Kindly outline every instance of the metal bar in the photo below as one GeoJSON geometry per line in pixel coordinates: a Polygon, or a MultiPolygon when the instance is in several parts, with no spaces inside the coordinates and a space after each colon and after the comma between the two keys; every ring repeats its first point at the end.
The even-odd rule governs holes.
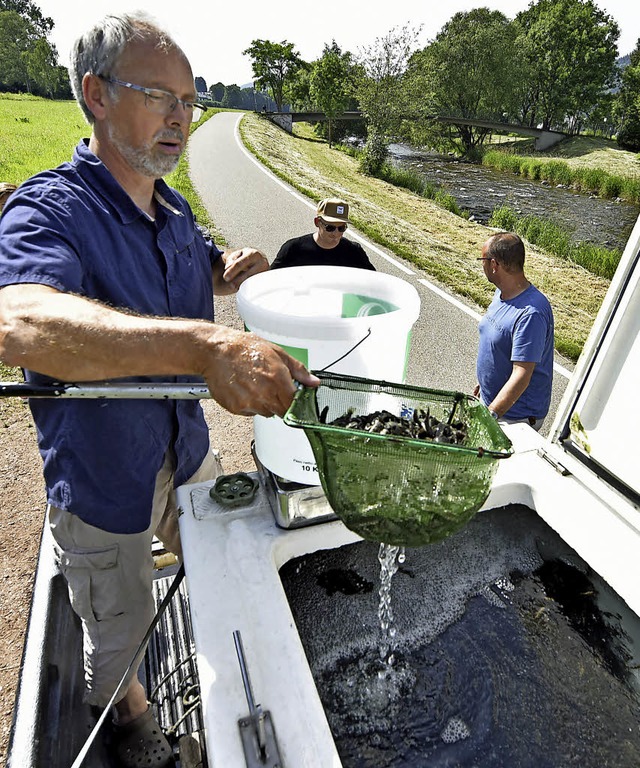
{"type": "Polygon", "coordinates": [[[71,383],[33,384],[21,382],[0,383],[0,397],[47,398],[106,399],[210,399],[211,395],[206,385],[193,383],[157,382],[124,382],[120,383],[88,382],[79,384],[71,383]]]}
{"type": "MultiPolygon", "coordinates": [[[[158,691],[158,698],[168,723],[173,727],[176,721],[176,715],[175,702],[173,698],[170,678],[166,677],[176,668],[177,659],[170,629],[170,611],[166,611],[158,627],[158,640],[160,657],[161,679],[165,681],[158,691]]],[[[158,583],[159,593],[164,597],[166,593],[166,586],[161,579],[158,583]]]]}
{"type": "Polygon", "coordinates": [[[182,666],[181,661],[184,657],[181,651],[178,633],[175,621],[175,615],[176,600],[180,598],[177,592],[173,600],[173,611],[167,612],[165,630],[167,641],[171,650],[171,666],[167,671],[170,675],[167,680],[166,685],[171,707],[174,729],[185,713],[179,688],[179,684],[182,666]]]}
{"type": "Polygon", "coordinates": [[[254,718],[257,716],[257,709],[249,675],[240,632],[235,629],[233,636],[239,663],[243,683],[251,717],[254,718]]]}
{"type": "Polygon", "coordinates": [[[281,759],[270,712],[263,710],[260,704],[256,705],[246,662],[240,631],[235,629],[233,636],[250,713],[249,717],[241,718],[238,722],[247,768],[283,768],[283,764],[281,759]]]}
{"type": "Polygon", "coordinates": [[[176,630],[176,635],[179,652],[178,657],[182,663],[179,672],[176,676],[175,685],[176,695],[180,697],[180,701],[183,712],[183,717],[188,714],[187,723],[188,733],[200,730],[197,714],[193,715],[195,711],[186,697],[187,693],[195,683],[196,679],[193,673],[194,662],[192,656],[193,649],[191,641],[191,636],[184,621],[185,597],[181,591],[176,594],[177,605],[176,610],[172,612],[172,617],[176,630]]]}
{"type": "Polygon", "coordinates": [[[192,732],[204,730],[204,726],[202,712],[202,698],[196,654],[195,642],[192,624],[191,620],[189,596],[186,588],[183,593],[182,611],[180,617],[181,624],[184,628],[185,636],[188,640],[187,646],[189,653],[189,677],[188,681],[192,690],[190,694],[193,698],[198,700],[199,705],[194,711],[192,718],[192,732]]]}

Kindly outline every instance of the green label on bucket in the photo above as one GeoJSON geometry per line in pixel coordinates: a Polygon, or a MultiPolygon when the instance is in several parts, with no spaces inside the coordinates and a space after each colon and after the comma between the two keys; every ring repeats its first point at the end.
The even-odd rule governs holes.
{"type": "Polygon", "coordinates": [[[309,367],[308,360],[308,349],[284,345],[283,343],[278,345],[286,352],[300,362],[307,368],[309,367]]]}
{"type": "Polygon", "coordinates": [[[347,318],[360,317],[383,314],[399,310],[398,307],[387,301],[378,298],[347,293],[343,294],[342,307],[342,317],[347,318]]]}
{"type": "MultiPolygon", "coordinates": [[[[308,360],[308,349],[284,345],[285,344],[279,344],[279,346],[286,352],[300,362],[307,368],[309,367],[308,360]]],[[[244,330],[250,333],[250,331],[245,322],[244,326],[244,330]]]]}

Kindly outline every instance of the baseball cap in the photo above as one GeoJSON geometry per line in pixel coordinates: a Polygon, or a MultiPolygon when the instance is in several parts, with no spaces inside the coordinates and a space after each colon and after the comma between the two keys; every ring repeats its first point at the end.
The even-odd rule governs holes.
{"type": "Polygon", "coordinates": [[[317,216],[322,218],[325,222],[344,222],[348,223],[349,205],[343,201],[331,198],[320,201],[317,207],[317,216]]]}

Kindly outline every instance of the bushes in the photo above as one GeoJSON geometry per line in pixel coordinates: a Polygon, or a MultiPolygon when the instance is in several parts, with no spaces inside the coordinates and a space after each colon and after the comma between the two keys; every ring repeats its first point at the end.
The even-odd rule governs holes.
{"type": "Polygon", "coordinates": [[[620,196],[624,199],[633,202],[637,204],[640,203],[640,178],[632,179],[624,177],[623,179],[621,195],[620,196]]]}
{"type": "Polygon", "coordinates": [[[607,176],[606,172],[600,169],[592,168],[581,168],[576,171],[574,185],[581,191],[600,195],[599,194],[604,185],[607,176]]]}
{"type": "Polygon", "coordinates": [[[633,204],[640,204],[640,179],[634,179],[612,174],[600,169],[584,168],[573,168],[566,162],[559,160],[545,160],[522,156],[498,150],[489,150],[483,155],[482,164],[499,171],[516,173],[532,180],[546,181],[555,185],[562,185],[609,199],[622,198],[633,204]]]}
{"type": "Polygon", "coordinates": [[[401,187],[418,194],[422,196],[426,183],[419,173],[408,169],[397,168],[389,163],[384,163],[379,172],[376,176],[387,182],[396,186],[401,187]]]}
{"type": "Polygon", "coordinates": [[[388,151],[386,142],[382,136],[372,131],[370,131],[364,148],[359,159],[359,166],[361,171],[367,175],[376,176],[380,173],[387,157],[388,151]]]}
{"type": "Polygon", "coordinates": [[[443,208],[463,218],[468,218],[468,213],[461,210],[454,196],[446,192],[436,185],[425,180],[423,176],[416,171],[396,167],[385,161],[377,173],[370,174],[388,183],[408,190],[433,201],[443,208]]]}
{"type": "Polygon", "coordinates": [[[507,206],[501,206],[493,211],[488,225],[498,228],[515,232],[528,241],[559,257],[564,258],[583,267],[594,274],[611,280],[621,257],[619,249],[607,249],[603,247],[583,242],[572,242],[569,232],[553,222],[530,215],[521,217],[512,209],[507,206]]]}
{"type": "Polygon", "coordinates": [[[544,162],[539,160],[535,160],[531,159],[526,163],[525,170],[525,174],[527,178],[538,181],[544,178],[544,162]]]}
{"type": "Polygon", "coordinates": [[[640,116],[636,112],[626,121],[618,133],[617,138],[617,142],[620,147],[633,152],[640,152],[640,116]]]}
{"type": "Polygon", "coordinates": [[[569,166],[566,162],[558,160],[551,160],[544,163],[544,167],[541,170],[542,178],[554,184],[561,184],[565,186],[570,186],[573,180],[573,176],[569,166]]]}
{"type": "Polygon", "coordinates": [[[483,154],[482,164],[502,172],[509,172],[519,174],[521,173],[522,162],[523,158],[515,154],[496,150],[489,150],[483,154]]]}

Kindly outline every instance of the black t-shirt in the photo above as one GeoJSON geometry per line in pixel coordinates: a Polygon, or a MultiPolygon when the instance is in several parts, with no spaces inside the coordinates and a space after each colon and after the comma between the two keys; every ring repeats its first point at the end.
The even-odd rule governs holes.
{"type": "Polygon", "coordinates": [[[335,248],[327,249],[321,247],[316,243],[312,233],[303,236],[291,239],[282,245],[275,259],[271,265],[271,269],[285,267],[322,265],[329,266],[342,266],[375,270],[362,246],[343,237],[335,248]]]}

